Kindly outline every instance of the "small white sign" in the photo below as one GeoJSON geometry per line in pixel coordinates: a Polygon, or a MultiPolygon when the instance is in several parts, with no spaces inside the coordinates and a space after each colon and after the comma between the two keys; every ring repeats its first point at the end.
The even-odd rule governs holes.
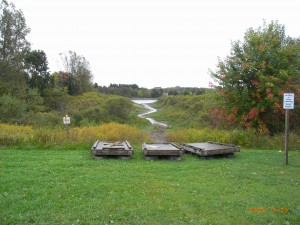
{"type": "Polygon", "coordinates": [[[294,109],[294,93],[284,93],[283,108],[284,109],[294,109]]]}
{"type": "Polygon", "coordinates": [[[70,124],[70,117],[66,116],[64,117],[63,118],[63,123],[66,124],[70,124]]]}

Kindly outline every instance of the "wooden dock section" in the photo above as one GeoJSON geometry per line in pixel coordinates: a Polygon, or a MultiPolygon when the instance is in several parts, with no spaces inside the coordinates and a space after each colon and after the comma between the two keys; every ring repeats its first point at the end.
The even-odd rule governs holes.
{"type": "Polygon", "coordinates": [[[210,158],[218,156],[224,156],[230,158],[234,157],[234,152],[239,152],[240,150],[241,149],[236,146],[231,144],[227,144],[215,142],[207,142],[203,143],[186,143],[181,145],[185,152],[191,153],[203,158],[210,158]]]}
{"type": "Polygon", "coordinates": [[[162,158],[166,159],[175,160],[181,160],[182,149],[180,148],[176,145],[172,143],[144,143],[142,146],[142,150],[143,158],[146,160],[153,160],[162,158]]]}
{"type": "Polygon", "coordinates": [[[115,142],[101,141],[97,140],[94,144],[91,149],[91,153],[94,159],[103,159],[109,157],[116,157],[120,159],[124,159],[126,160],[131,158],[131,157],[134,153],[134,151],[132,147],[128,141],[121,141],[115,142]]]}

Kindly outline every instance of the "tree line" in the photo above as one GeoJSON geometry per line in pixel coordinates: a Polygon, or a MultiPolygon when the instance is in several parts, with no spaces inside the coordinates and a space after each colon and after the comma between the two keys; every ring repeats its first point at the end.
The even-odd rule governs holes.
{"type": "Polygon", "coordinates": [[[94,87],[96,91],[102,94],[109,94],[118,95],[131,98],[158,98],[165,95],[201,95],[205,93],[210,90],[209,88],[187,87],[173,87],[165,88],[157,87],[149,89],[140,87],[136,84],[111,84],[107,87],[108,86],[100,86],[96,83],[95,82],[94,87]]]}

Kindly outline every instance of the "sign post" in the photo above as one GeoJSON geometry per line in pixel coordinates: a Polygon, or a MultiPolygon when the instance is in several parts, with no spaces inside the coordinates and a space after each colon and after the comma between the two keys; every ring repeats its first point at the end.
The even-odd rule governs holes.
{"type": "Polygon", "coordinates": [[[283,109],[285,109],[285,144],[285,164],[288,165],[288,145],[289,127],[289,111],[290,109],[294,109],[294,93],[284,93],[283,105],[283,109]]]}
{"type": "Polygon", "coordinates": [[[67,135],[69,139],[69,131],[68,126],[70,123],[70,118],[67,114],[64,118],[63,116],[63,123],[66,125],[67,135]]]}
{"type": "Polygon", "coordinates": [[[289,109],[286,109],[285,114],[285,149],[284,153],[285,157],[285,164],[288,165],[288,145],[289,129],[289,109]]]}

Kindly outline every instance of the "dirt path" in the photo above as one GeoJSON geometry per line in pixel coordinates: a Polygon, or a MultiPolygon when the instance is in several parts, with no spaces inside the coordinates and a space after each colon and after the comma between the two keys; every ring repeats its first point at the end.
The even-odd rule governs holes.
{"type": "Polygon", "coordinates": [[[148,110],[148,111],[137,116],[147,119],[153,126],[154,127],[153,130],[147,131],[149,134],[151,138],[153,143],[164,143],[168,142],[168,140],[165,134],[165,131],[168,126],[167,124],[163,122],[159,122],[150,117],[147,116],[157,111],[156,109],[148,105],[148,104],[156,101],[158,100],[133,100],[134,103],[141,105],[146,109],[148,110]]]}
{"type": "Polygon", "coordinates": [[[168,140],[165,134],[165,132],[166,128],[161,126],[155,126],[154,129],[155,130],[149,131],[150,137],[151,135],[152,142],[157,143],[164,143],[168,142],[168,140]]]}

